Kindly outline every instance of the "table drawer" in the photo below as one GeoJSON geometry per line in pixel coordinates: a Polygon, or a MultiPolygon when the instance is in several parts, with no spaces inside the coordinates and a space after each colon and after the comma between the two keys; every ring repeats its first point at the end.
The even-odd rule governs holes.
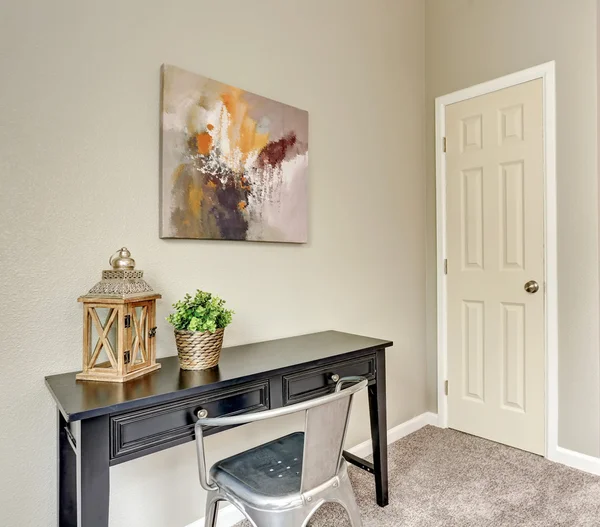
{"type": "Polygon", "coordinates": [[[197,411],[201,408],[206,409],[210,417],[231,415],[269,409],[269,384],[266,380],[208,393],[148,408],[110,416],[111,460],[119,460],[130,456],[135,457],[167,448],[193,439],[197,411]]]}
{"type": "Polygon", "coordinates": [[[375,378],[375,354],[339,362],[336,362],[301,372],[283,376],[283,391],[284,405],[292,404],[296,403],[326,394],[332,391],[336,383],[332,379],[332,375],[339,375],[340,378],[348,376],[360,376],[371,380],[375,378]]]}

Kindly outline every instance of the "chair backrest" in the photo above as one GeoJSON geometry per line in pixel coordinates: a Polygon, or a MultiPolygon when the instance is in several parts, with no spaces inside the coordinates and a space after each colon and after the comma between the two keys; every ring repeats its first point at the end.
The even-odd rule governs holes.
{"type": "Polygon", "coordinates": [[[306,492],[315,488],[334,477],[339,470],[353,395],[367,386],[368,381],[361,377],[346,377],[339,380],[334,393],[292,405],[254,413],[212,418],[199,416],[195,426],[200,478],[201,486],[207,490],[215,490],[206,471],[206,463],[204,453],[203,426],[232,426],[270,419],[304,411],[305,415],[305,429],[303,463],[301,482],[301,492],[306,492]],[[343,389],[343,384],[353,383],[347,388],[343,389]]]}
{"type": "Polygon", "coordinates": [[[328,401],[329,395],[320,399],[324,402],[307,409],[305,413],[305,428],[304,449],[301,486],[302,493],[312,490],[334,477],[338,472],[344,445],[353,397],[356,392],[365,388],[368,383],[365,379],[358,377],[349,377],[341,380],[336,387],[336,392],[346,395],[328,401]],[[342,384],[349,382],[356,382],[353,386],[342,390],[342,384]]]}

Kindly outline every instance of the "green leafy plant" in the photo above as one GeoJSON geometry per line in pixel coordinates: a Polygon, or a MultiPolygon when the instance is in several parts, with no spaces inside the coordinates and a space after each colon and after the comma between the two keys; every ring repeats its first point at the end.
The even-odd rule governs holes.
{"type": "Polygon", "coordinates": [[[225,301],[218,297],[207,292],[198,290],[193,298],[189,293],[185,295],[184,299],[173,304],[176,312],[171,314],[167,317],[167,321],[174,326],[175,330],[183,330],[207,332],[214,333],[217,329],[224,328],[231,323],[234,311],[224,308],[225,301]]]}

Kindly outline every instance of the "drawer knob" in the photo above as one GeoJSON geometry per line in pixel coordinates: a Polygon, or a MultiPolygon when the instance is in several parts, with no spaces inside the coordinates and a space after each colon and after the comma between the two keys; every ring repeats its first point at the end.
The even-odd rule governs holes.
{"type": "Polygon", "coordinates": [[[200,409],[197,411],[197,415],[198,419],[202,419],[208,417],[208,411],[205,409],[200,409]]]}
{"type": "Polygon", "coordinates": [[[332,381],[337,383],[340,379],[340,376],[337,374],[333,374],[332,373],[331,378],[332,381]]]}

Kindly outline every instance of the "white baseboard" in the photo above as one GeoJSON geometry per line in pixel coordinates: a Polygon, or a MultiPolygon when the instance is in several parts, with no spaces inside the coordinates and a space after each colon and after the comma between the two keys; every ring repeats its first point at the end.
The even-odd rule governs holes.
{"type": "MultiPolygon", "coordinates": [[[[426,412],[388,430],[388,445],[393,443],[406,436],[422,428],[427,425],[432,425],[437,426],[437,415],[430,412],[426,412]]],[[[368,440],[347,450],[350,452],[360,457],[366,457],[372,454],[372,444],[371,440],[368,440]]]]}
{"type": "Polygon", "coordinates": [[[600,475],[600,458],[595,457],[580,453],[561,447],[557,447],[553,452],[548,452],[547,460],[563,464],[576,469],[596,475],[600,475]]]}
{"type": "MultiPolygon", "coordinates": [[[[422,428],[427,425],[437,426],[438,418],[437,414],[430,412],[426,412],[388,430],[388,445],[422,428]]],[[[219,510],[218,519],[218,527],[231,527],[245,518],[240,511],[231,505],[226,505],[219,510]]],[[[366,457],[372,454],[372,444],[370,439],[349,449],[350,452],[360,457],[366,457]]],[[[187,526],[188,527],[204,527],[204,518],[203,518],[187,526]]]]}

